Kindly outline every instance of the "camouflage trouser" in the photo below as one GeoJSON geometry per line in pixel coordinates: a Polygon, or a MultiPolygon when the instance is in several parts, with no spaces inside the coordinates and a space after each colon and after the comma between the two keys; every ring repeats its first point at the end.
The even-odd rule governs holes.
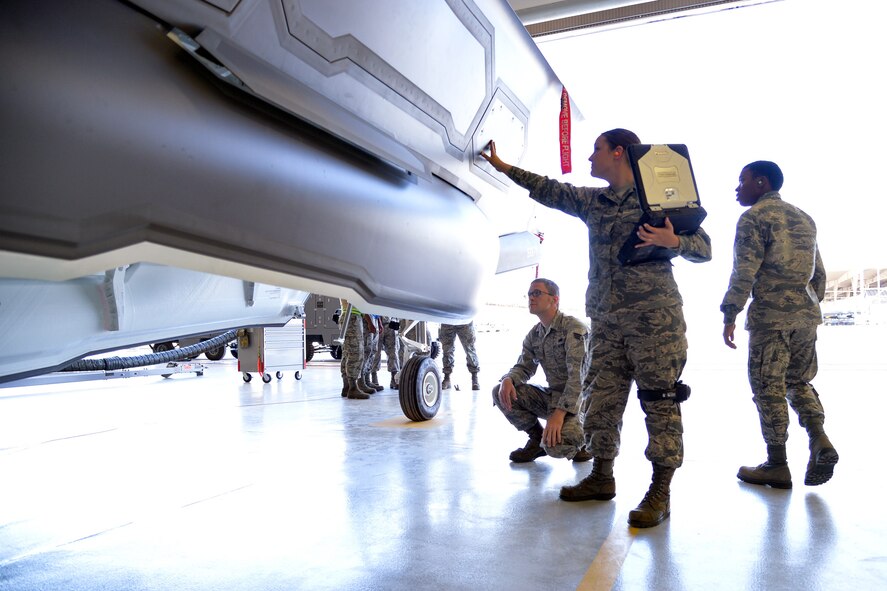
{"type": "Polygon", "coordinates": [[[364,354],[365,358],[362,373],[368,374],[375,370],[380,357],[379,348],[379,336],[377,332],[372,332],[364,327],[364,354]]]}
{"type": "MultiPolygon", "coordinates": [[[[506,411],[502,406],[499,400],[499,385],[495,386],[492,391],[494,405],[502,411],[508,421],[520,431],[526,431],[535,425],[538,419],[547,419],[556,408],[551,404],[553,397],[552,392],[549,388],[528,384],[515,385],[517,400],[512,402],[512,411],[506,411]]],[[[552,447],[546,446],[543,440],[542,446],[549,456],[556,458],[572,458],[584,444],[584,436],[582,428],[576,415],[568,413],[564,420],[561,433],[561,443],[552,447]]]]}
{"type": "MultiPolygon", "coordinates": [[[[590,360],[583,382],[583,391],[579,414],[587,440],[587,448],[593,456],[613,460],[619,453],[624,413],[633,379],[640,389],[661,390],[673,388],[685,365],[687,352],[686,327],[680,305],[646,311],[630,311],[613,313],[603,317],[591,319],[591,329],[588,335],[586,359],[590,360]]],[[[680,467],[683,460],[683,429],[680,405],[670,401],[642,402],[648,438],[645,454],[648,461],[670,467],[680,467]]]]}
{"type": "Polygon", "coordinates": [[[342,348],[342,358],[340,368],[343,378],[357,379],[361,374],[364,362],[364,324],[361,316],[352,313],[345,332],[342,348]]]}
{"type": "Polygon", "coordinates": [[[441,324],[439,332],[439,338],[442,349],[442,357],[443,373],[448,374],[452,372],[455,362],[455,340],[457,335],[466,354],[467,366],[471,374],[479,373],[479,362],[476,350],[476,331],[473,322],[465,325],[451,325],[441,324]]]}
{"type": "MultiPolygon", "coordinates": [[[[379,351],[384,350],[386,354],[387,362],[387,369],[391,374],[395,374],[400,371],[400,342],[396,331],[386,326],[383,329],[379,344],[379,351]]],[[[378,354],[375,369],[377,371],[381,370],[381,354],[378,354]]]]}
{"type": "Polygon", "coordinates": [[[823,426],[824,420],[824,411],[818,395],[810,383],[817,373],[816,340],[816,326],[791,330],[750,330],[748,373],[754,401],[757,406],[763,438],[768,445],[784,445],[787,441],[789,420],[786,398],[798,415],[800,424],[806,429],[823,426]]]}

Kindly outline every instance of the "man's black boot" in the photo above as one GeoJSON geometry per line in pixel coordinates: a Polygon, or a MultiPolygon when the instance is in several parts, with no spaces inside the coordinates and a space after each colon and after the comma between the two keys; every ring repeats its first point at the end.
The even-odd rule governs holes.
{"type": "Polygon", "coordinates": [[[541,425],[538,421],[535,425],[526,431],[530,437],[524,447],[514,450],[509,457],[512,462],[517,463],[533,462],[536,458],[547,455],[545,451],[541,446],[541,441],[543,430],[541,425]]]}
{"type": "Polygon", "coordinates": [[[741,466],[737,474],[738,479],[751,484],[764,485],[782,489],[792,489],[792,484],[790,471],[786,457],[786,446],[782,445],[767,445],[768,457],[767,461],[755,467],[741,466]]]}
{"type": "Polygon", "coordinates": [[[447,390],[451,388],[451,385],[450,374],[446,372],[445,371],[441,387],[442,390],[447,390]]]}
{"type": "Polygon", "coordinates": [[[472,390],[476,391],[480,390],[479,379],[477,373],[472,373],[471,376],[472,390]]]}
{"type": "Polygon", "coordinates": [[[814,486],[823,484],[829,480],[833,474],[834,468],[839,459],[838,454],[825,433],[820,431],[811,433],[809,446],[810,452],[810,456],[806,470],[804,484],[810,486],[814,486]]]}
{"type": "Polygon", "coordinates": [[[652,527],[659,524],[670,516],[670,484],[676,469],[654,463],[652,482],[650,488],[637,508],[629,512],[628,521],[630,526],[638,528],[652,527]]]}
{"type": "Polygon", "coordinates": [[[571,502],[593,500],[610,500],[616,496],[615,480],[613,474],[613,460],[607,460],[595,457],[591,473],[575,485],[562,487],[560,491],[560,499],[571,502]]]}

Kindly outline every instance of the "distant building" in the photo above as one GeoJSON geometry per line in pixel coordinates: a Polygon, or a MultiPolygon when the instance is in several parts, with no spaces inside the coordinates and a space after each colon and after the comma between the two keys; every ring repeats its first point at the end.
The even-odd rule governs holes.
{"type": "Polygon", "coordinates": [[[829,272],[827,276],[826,294],[822,306],[824,323],[830,325],[855,324],[887,324],[887,268],[874,268],[829,272]]]}

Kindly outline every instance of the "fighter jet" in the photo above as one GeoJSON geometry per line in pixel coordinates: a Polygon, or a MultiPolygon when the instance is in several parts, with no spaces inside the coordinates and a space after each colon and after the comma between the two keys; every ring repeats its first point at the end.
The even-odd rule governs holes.
{"type": "Polygon", "coordinates": [[[0,213],[0,382],[55,370],[87,355],[170,338],[246,326],[283,324],[295,314],[311,292],[345,298],[363,311],[447,323],[468,321],[476,314],[483,286],[497,274],[538,263],[540,250],[531,201],[477,155],[494,136],[505,160],[518,163],[544,155],[557,162],[564,113],[572,107],[559,80],[505,0],[389,0],[369,3],[356,0],[9,0],[0,5],[0,88],[2,187],[0,213]]]}

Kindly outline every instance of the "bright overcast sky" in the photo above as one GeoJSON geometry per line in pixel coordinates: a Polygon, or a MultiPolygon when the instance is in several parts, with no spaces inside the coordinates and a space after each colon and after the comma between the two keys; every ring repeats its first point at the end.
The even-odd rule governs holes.
{"type": "MultiPolygon", "coordinates": [[[[735,224],[742,209],[735,201],[735,188],[741,167],[754,160],[774,160],[786,174],[781,196],[811,214],[818,224],[820,246],[828,271],[887,264],[881,223],[887,216],[883,192],[885,124],[884,51],[880,16],[872,13],[873,0],[783,0],[740,8],[552,40],[537,39],[540,48],[572,96],[585,121],[573,124],[573,173],[561,179],[577,185],[601,184],[588,175],[587,157],[595,137],[609,128],[624,127],[635,131],[645,143],[682,143],[688,145],[702,203],[709,214],[703,226],[713,239],[714,260],[697,266],[681,261],[676,271],[687,305],[716,312],[730,275],[735,224]]],[[[581,306],[587,271],[587,240],[584,226],[573,218],[545,211],[538,218],[545,235],[542,274],[562,283],[565,307],[581,306]]],[[[556,152],[550,163],[520,163],[524,167],[553,177],[559,172],[556,152]]]]}

